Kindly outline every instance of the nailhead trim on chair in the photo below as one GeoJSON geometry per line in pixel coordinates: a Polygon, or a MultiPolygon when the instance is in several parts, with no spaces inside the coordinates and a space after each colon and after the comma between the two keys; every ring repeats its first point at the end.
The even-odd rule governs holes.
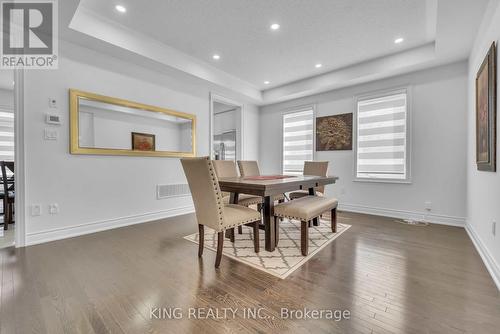
{"type": "Polygon", "coordinates": [[[223,214],[222,197],[220,189],[213,166],[213,165],[209,158],[207,158],[209,169],[211,175],[214,188],[216,193],[218,206],[219,218],[219,224],[222,229],[224,224],[223,214]]]}
{"type": "Polygon", "coordinates": [[[216,192],[218,206],[219,214],[219,223],[221,230],[224,230],[239,226],[245,224],[257,221],[258,219],[247,220],[229,225],[227,226],[223,226],[224,224],[223,211],[223,204],[222,195],[216,176],[215,170],[214,170],[212,162],[207,158],[209,165],[209,170],[211,175],[214,188],[216,192]]]}
{"type": "Polygon", "coordinates": [[[275,214],[276,217],[292,219],[303,221],[308,221],[312,219],[320,217],[321,215],[316,216],[309,218],[311,219],[306,219],[302,217],[298,217],[285,215],[275,214]]]}

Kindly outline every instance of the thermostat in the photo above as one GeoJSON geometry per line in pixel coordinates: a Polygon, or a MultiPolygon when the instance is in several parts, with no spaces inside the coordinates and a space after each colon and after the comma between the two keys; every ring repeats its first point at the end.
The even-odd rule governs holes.
{"type": "Polygon", "coordinates": [[[51,114],[47,114],[46,117],[46,123],[49,124],[57,125],[61,125],[60,115],[51,114]]]}

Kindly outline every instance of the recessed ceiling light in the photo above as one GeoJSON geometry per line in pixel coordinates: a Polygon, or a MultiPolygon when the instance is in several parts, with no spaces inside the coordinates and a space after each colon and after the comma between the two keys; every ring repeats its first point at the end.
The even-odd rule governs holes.
{"type": "Polygon", "coordinates": [[[323,65],[321,63],[317,63],[315,66],[315,68],[321,68],[323,65]]]}
{"type": "Polygon", "coordinates": [[[211,57],[215,60],[219,60],[220,59],[220,55],[216,54],[215,54],[211,57]]]}
{"type": "Polygon", "coordinates": [[[280,25],[276,23],[274,23],[270,25],[270,29],[273,30],[278,30],[280,27],[280,25]]]}
{"type": "Polygon", "coordinates": [[[264,81],[265,86],[266,85],[270,84],[270,81],[264,81]]]}
{"type": "Polygon", "coordinates": [[[125,13],[127,11],[126,7],[125,7],[122,5],[116,5],[115,8],[118,12],[123,13],[125,13]]]}
{"type": "Polygon", "coordinates": [[[399,44],[403,42],[405,40],[402,38],[398,38],[394,40],[395,45],[396,44],[399,44]]]}

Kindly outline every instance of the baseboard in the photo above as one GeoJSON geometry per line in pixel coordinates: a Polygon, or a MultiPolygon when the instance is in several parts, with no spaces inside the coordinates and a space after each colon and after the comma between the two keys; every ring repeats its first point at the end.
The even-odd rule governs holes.
{"type": "Polygon", "coordinates": [[[483,261],[486,267],[497,287],[500,291],[500,266],[496,262],[492,256],[470,224],[467,223],[465,227],[466,230],[475,247],[483,261]]]}
{"type": "Polygon", "coordinates": [[[194,212],[194,206],[192,205],[160,211],[158,212],[148,213],[99,221],[56,229],[48,230],[40,232],[30,233],[26,234],[26,246],[28,246],[63,239],[79,236],[111,229],[137,224],[143,223],[194,212]]]}
{"type": "Polygon", "coordinates": [[[339,210],[343,211],[367,214],[390,217],[400,219],[409,219],[420,220],[424,219],[424,213],[425,215],[425,221],[435,224],[448,225],[450,226],[465,227],[465,221],[466,221],[464,217],[459,217],[443,215],[425,213],[421,212],[416,212],[401,210],[382,208],[373,207],[351,204],[339,203],[339,210]]]}

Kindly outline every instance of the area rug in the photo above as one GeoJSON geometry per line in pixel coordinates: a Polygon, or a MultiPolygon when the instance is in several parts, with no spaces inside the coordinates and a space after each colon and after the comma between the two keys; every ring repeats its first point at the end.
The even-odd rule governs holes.
{"type": "MultiPolygon", "coordinates": [[[[351,227],[351,225],[337,223],[337,233],[331,233],[330,221],[325,219],[321,220],[320,226],[311,226],[309,229],[309,253],[307,257],[302,256],[300,246],[300,221],[284,219],[280,224],[279,244],[273,252],[269,252],[264,249],[264,231],[260,229],[260,252],[255,254],[253,244],[253,235],[252,228],[244,226],[242,235],[235,233],[235,242],[231,243],[228,238],[224,240],[223,255],[263,271],[280,278],[284,279],[293,272],[310,259],[317,253],[351,227]]],[[[216,252],[217,240],[217,234],[212,230],[206,227],[204,243],[206,248],[216,252]]],[[[184,237],[185,239],[198,244],[199,235],[196,233],[184,237]]]]}

